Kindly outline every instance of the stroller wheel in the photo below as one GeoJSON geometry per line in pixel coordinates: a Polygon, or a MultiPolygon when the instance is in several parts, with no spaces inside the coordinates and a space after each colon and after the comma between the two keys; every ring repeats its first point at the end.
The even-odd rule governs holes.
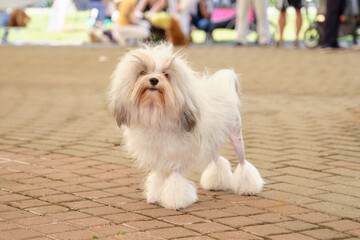
{"type": "Polygon", "coordinates": [[[314,48],[318,46],[320,42],[320,35],[319,31],[316,27],[312,26],[310,26],[305,32],[303,41],[306,47],[310,48],[314,48]]]}

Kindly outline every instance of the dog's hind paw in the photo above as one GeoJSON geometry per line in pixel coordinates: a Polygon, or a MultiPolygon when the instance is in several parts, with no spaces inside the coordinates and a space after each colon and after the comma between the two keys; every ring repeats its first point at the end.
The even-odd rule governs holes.
{"type": "Polygon", "coordinates": [[[230,163],[224,158],[223,157],[219,157],[219,158],[216,162],[214,161],[210,163],[203,173],[200,180],[200,185],[205,189],[212,191],[217,191],[229,189],[231,186],[231,180],[232,176],[231,167],[230,163]]]}
{"type": "Polygon", "coordinates": [[[249,162],[245,160],[245,164],[243,165],[239,164],[235,170],[233,174],[232,183],[232,189],[236,194],[250,196],[255,195],[261,191],[263,187],[264,183],[264,182],[260,174],[256,168],[249,162]]]}

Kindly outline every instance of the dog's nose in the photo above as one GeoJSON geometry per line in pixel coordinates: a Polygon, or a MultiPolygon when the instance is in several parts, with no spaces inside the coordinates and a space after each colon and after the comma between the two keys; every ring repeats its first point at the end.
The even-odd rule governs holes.
{"type": "Polygon", "coordinates": [[[159,80],[155,78],[152,78],[149,80],[152,85],[155,86],[158,84],[159,80]]]}

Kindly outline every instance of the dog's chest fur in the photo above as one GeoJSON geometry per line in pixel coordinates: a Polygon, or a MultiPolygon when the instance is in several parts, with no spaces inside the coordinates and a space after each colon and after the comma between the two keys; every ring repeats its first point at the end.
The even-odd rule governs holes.
{"type": "Polygon", "coordinates": [[[125,128],[124,135],[126,139],[126,145],[128,150],[132,157],[136,159],[140,167],[147,169],[161,168],[162,169],[172,169],[176,168],[187,169],[190,164],[194,164],[194,159],[199,158],[199,152],[201,148],[201,141],[200,137],[193,133],[188,133],[180,131],[169,130],[167,131],[163,131],[152,129],[137,128],[133,129],[125,128]]]}

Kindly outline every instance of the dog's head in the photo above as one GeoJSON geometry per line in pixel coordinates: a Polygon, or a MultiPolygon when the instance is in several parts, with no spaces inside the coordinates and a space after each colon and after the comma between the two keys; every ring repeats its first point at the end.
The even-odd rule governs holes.
{"type": "Polygon", "coordinates": [[[173,52],[173,46],[169,44],[163,43],[159,45],[147,45],[127,53],[121,60],[112,76],[112,81],[109,95],[110,99],[110,109],[119,125],[148,127],[166,129],[174,129],[178,128],[187,131],[191,131],[195,126],[198,119],[199,112],[195,100],[193,90],[193,81],[196,81],[195,73],[190,69],[185,61],[178,54],[173,52]]]}

